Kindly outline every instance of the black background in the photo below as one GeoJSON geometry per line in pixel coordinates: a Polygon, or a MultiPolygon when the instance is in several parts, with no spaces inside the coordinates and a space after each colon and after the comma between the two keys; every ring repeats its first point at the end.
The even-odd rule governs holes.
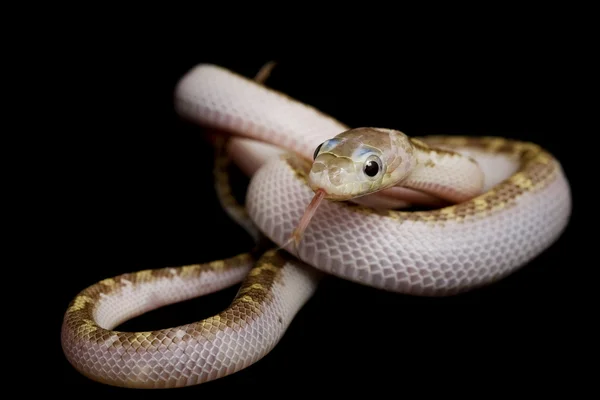
{"type": "MultiPolygon", "coordinates": [[[[440,38],[423,46],[408,40],[390,44],[384,52],[367,46],[337,54],[296,50],[260,35],[250,35],[233,47],[232,41],[207,37],[204,31],[185,36],[150,36],[135,31],[124,34],[81,37],[86,46],[73,44],[68,62],[61,63],[60,93],[65,97],[56,116],[63,121],[53,143],[65,149],[55,161],[60,170],[60,211],[55,220],[68,234],[54,250],[60,255],[61,287],[53,294],[59,305],[52,313],[57,380],[75,394],[83,389],[105,393],[123,390],[96,384],[76,372],[64,357],[60,348],[60,323],[69,301],[88,285],[124,272],[209,261],[249,250],[251,239],[222,211],[215,196],[211,174],[213,152],[202,138],[202,129],[180,120],[173,111],[172,94],[179,77],[201,61],[219,64],[249,77],[272,58],[280,61],[267,84],[317,108],[352,126],[381,126],[399,129],[410,135],[442,134],[497,135],[537,142],[561,160],[573,188],[575,222],[577,207],[576,141],[564,140],[572,132],[570,91],[575,72],[555,61],[573,59],[570,46],[557,46],[556,37],[481,40],[468,43],[440,38]]],[[[303,307],[276,348],[258,363],[229,377],[183,391],[201,393],[212,388],[234,391],[237,384],[265,387],[277,383],[289,388],[320,384],[330,388],[360,386],[418,390],[425,393],[434,388],[447,389],[449,393],[469,392],[477,381],[489,390],[512,382],[549,383],[564,380],[574,357],[580,322],[576,276],[584,267],[571,258],[577,238],[572,223],[557,243],[523,269],[495,285],[463,295],[440,299],[422,298],[386,293],[334,278],[324,280],[315,296],[303,307]]],[[[218,312],[228,305],[236,291],[235,287],[213,295],[157,310],[122,325],[121,330],[150,330],[196,321],[218,312]]]]}

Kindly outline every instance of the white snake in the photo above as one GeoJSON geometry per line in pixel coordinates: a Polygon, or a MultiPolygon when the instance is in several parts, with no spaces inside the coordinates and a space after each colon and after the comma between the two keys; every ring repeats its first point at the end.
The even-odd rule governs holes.
{"type": "MultiPolygon", "coordinates": [[[[406,294],[436,296],[454,294],[495,282],[523,266],[553,243],[567,225],[571,210],[570,189],[559,162],[537,145],[499,138],[427,137],[412,141],[423,151],[432,146],[431,158],[416,161],[422,168],[427,161],[433,168],[424,175],[416,173],[402,181],[404,186],[355,200],[363,205],[330,201],[322,202],[301,240],[294,257],[281,250],[267,252],[257,263],[247,254],[206,264],[136,272],[105,280],[82,291],[67,308],[62,331],[62,344],[66,357],[79,372],[99,382],[125,387],[177,387],[197,384],[232,374],[264,357],[279,341],[294,316],[315,290],[320,276],[319,271],[381,289],[406,294]],[[243,282],[231,306],[218,315],[196,323],[149,332],[120,332],[111,330],[124,321],[158,307],[225,288],[243,282]],[[457,204],[445,204],[428,211],[392,211],[388,208],[411,202],[435,202],[431,194],[451,200],[457,204]],[[463,172],[467,155],[476,160],[484,175],[479,183],[476,170],[463,172]],[[451,188],[471,186],[484,191],[461,198],[451,188]],[[453,157],[441,149],[454,150],[464,155],[455,167],[453,157]]],[[[346,126],[308,106],[257,83],[214,65],[199,65],[183,77],[176,89],[176,104],[179,114],[203,125],[247,137],[230,140],[228,149],[232,159],[252,178],[245,201],[248,215],[259,230],[280,247],[286,244],[315,193],[308,185],[310,162],[282,154],[285,148],[310,159],[318,145],[347,130],[346,126]],[[280,149],[250,139],[279,144],[280,149]]]]}

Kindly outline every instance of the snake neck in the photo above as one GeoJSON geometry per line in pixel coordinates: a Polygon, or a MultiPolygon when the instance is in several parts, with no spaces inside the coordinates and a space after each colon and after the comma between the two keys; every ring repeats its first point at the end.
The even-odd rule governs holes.
{"type": "Polygon", "coordinates": [[[458,203],[469,200],[482,192],[484,185],[484,174],[478,163],[472,158],[453,151],[431,147],[418,139],[410,138],[415,150],[416,163],[412,172],[402,183],[404,187],[422,192],[452,203],[458,203]]]}

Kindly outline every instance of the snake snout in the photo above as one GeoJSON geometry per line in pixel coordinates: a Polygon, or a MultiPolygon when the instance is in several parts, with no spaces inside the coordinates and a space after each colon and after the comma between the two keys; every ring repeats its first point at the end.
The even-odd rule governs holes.
{"type": "Polygon", "coordinates": [[[311,186],[315,189],[321,188],[327,191],[328,188],[336,188],[346,184],[354,172],[354,163],[350,160],[344,157],[337,157],[335,158],[331,158],[322,161],[318,160],[314,162],[310,172],[309,180],[311,181],[311,186]]]}

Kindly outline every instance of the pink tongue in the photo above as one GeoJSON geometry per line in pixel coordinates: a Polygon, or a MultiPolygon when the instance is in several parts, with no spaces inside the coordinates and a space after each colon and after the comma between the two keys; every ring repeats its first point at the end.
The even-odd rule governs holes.
{"type": "Polygon", "coordinates": [[[315,192],[315,195],[308,206],[298,224],[292,235],[289,239],[284,246],[293,241],[295,245],[296,251],[300,242],[304,232],[310,222],[320,203],[327,193],[324,190],[320,189],[315,192]]]}

